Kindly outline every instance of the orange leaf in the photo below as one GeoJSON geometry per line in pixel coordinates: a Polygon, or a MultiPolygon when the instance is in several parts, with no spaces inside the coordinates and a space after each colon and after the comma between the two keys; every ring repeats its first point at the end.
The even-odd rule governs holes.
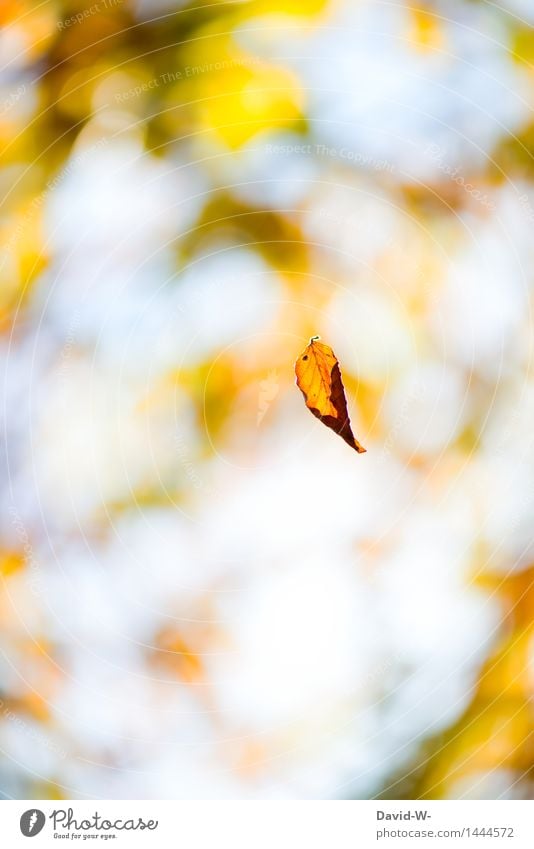
{"type": "Polygon", "coordinates": [[[343,438],[347,443],[359,453],[365,453],[366,449],[356,440],[352,432],[347,407],[345,393],[338,361],[332,349],[319,341],[319,337],[312,337],[309,344],[297,360],[295,367],[297,384],[304,396],[307,406],[314,415],[343,438]]]}

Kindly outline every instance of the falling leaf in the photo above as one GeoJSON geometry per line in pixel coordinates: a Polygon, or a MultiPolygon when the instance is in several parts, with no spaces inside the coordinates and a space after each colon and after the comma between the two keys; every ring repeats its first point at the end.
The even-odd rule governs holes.
{"type": "Polygon", "coordinates": [[[342,437],[347,443],[359,453],[363,453],[367,450],[356,440],[352,432],[347,407],[345,393],[338,361],[332,349],[319,341],[320,337],[315,336],[297,360],[295,367],[297,384],[304,396],[307,406],[316,417],[342,437]]]}

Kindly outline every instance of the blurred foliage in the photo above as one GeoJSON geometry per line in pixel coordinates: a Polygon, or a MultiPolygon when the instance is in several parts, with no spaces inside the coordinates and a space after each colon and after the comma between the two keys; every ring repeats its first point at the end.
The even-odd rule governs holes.
{"type": "MultiPolygon", "coordinates": [[[[280,336],[277,348],[260,339],[255,350],[224,349],[216,359],[166,368],[138,392],[136,414],[148,415],[154,426],[185,396],[196,441],[155,480],[147,471],[126,489],[105,497],[84,537],[101,543],[119,519],[146,508],[187,508],[191,493],[200,498],[206,484],[193,478],[192,464],[217,454],[213,444],[226,438],[244,467],[258,447],[256,386],[266,381],[265,361],[277,376],[274,390],[266,386],[266,423],[278,416],[280,398],[292,389],[295,343],[316,331],[318,312],[331,301],[334,279],[342,291],[349,282],[389,293],[388,280],[394,278],[402,297],[400,326],[408,313],[417,329],[411,342],[429,361],[440,351],[429,328],[431,307],[440,293],[447,263],[436,246],[457,244],[457,219],[483,224],[491,215],[463,187],[472,181],[482,192],[494,193],[509,180],[533,181],[534,124],[528,120],[514,133],[501,132],[484,163],[466,160],[462,185],[437,168],[427,179],[411,179],[401,170],[374,174],[337,159],[323,181],[365,192],[370,180],[427,233],[427,241],[405,234],[401,248],[387,245],[349,275],[343,269],[343,249],[323,250],[324,224],[314,238],[305,229],[305,208],[323,204],[320,181],[290,209],[262,203],[238,190],[217,160],[226,156],[239,180],[241,156],[255,139],[286,138],[312,144],[316,141],[309,115],[311,93],[284,56],[287,38],[276,61],[254,53],[251,45],[269,44],[271,22],[285,20],[295,42],[322,26],[333,6],[325,0],[256,0],[245,3],[187,3],[155,15],[138,11],[148,5],[108,0],[96,14],[83,2],[4,0],[0,7],[0,21],[7,42],[0,122],[2,208],[0,218],[0,243],[4,246],[0,271],[0,333],[6,344],[24,334],[51,285],[46,275],[53,261],[53,239],[45,226],[45,211],[57,186],[67,179],[69,160],[101,139],[115,140],[135,128],[152,159],[174,161],[189,156],[209,183],[187,232],[175,236],[173,251],[178,291],[183,269],[224,245],[252,252],[285,288],[272,320],[280,336]]],[[[496,602],[502,619],[460,714],[446,728],[417,740],[417,747],[383,776],[375,792],[386,798],[446,798],[473,792],[496,770],[508,774],[511,795],[530,796],[534,782],[532,728],[533,566],[513,572],[513,556],[507,554],[498,573],[482,566],[473,581],[479,591],[496,602]]],[[[35,521],[0,551],[0,625],[13,666],[23,657],[29,680],[12,679],[2,690],[0,723],[9,728],[12,715],[20,717],[28,736],[41,726],[74,750],[83,749],[52,706],[67,674],[68,660],[59,624],[48,638],[38,592],[24,594],[41,631],[28,635],[10,593],[17,595],[21,573],[32,570],[33,551],[46,541],[37,512],[35,521]]],[[[214,609],[176,604],[180,625],[161,624],[146,642],[145,660],[165,692],[174,681],[193,691],[198,710],[214,711],[210,682],[216,652],[234,649],[214,609]]],[[[446,493],[448,482],[480,448],[482,425],[496,388],[461,365],[472,394],[468,422],[450,438],[445,451],[396,446],[394,460],[412,475],[427,475],[436,492],[446,493]]],[[[377,447],[392,431],[391,420],[384,417],[384,396],[389,387],[379,363],[375,369],[346,364],[345,388],[358,414],[357,434],[368,434],[377,447]]],[[[281,732],[269,737],[237,724],[222,731],[238,742],[221,744],[219,754],[226,766],[248,781],[260,780],[263,764],[294,743],[281,732]]],[[[452,49],[447,25],[431,4],[421,4],[406,15],[403,32],[407,50],[429,64],[452,49]]],[[[46,779],[18,774],[9,791],[38,798],[69,796],[73,786],[55,765],[46,779]]],[[[510,22],[503,11],[499,20],[508,37],[509,59],[532,78],[534,44],[532,27],[510,22]]],[[[375,536],[371,530],[358,541],[373,575],[395,539],[393,530],[375,536]]],[[[120,752],[99,752],[103,764],[120,769],[120,752]]],[[[392,421],[394,434],[405,423],[403,408],[392,421]]],[[[74,526],[64,536],[70,541],[78,531],[74,526]]],[[[392,370],[403,367],[395,353],[392,370]]],[[[387,342],[387,329],[374,334],[387,342]]]]}

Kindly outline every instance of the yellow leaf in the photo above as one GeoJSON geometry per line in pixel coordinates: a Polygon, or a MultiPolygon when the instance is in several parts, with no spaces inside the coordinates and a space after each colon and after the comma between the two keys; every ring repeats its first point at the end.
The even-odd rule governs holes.
{"type": "Polygon", "coordinates": [[[352,432],[341,374],[338,361],[332,349],[319,341],[319,337],[312,337],[309,344],[297,360],[295,367],[297,384],[304,396],[307,406],[314,415],[339,435],[353,448],[359,453],[365,453],[366,449],[356,440],[352,432]]]}

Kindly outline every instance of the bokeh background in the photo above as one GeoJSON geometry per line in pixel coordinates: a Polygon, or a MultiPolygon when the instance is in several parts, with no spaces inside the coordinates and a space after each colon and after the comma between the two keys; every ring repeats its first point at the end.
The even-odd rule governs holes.
{"type": "Polygon", "coordinates": [[[0,478],[0,790],[5,798],[525,798],[533,795],[534,376],[532,368],[534,253],[534,10],[529,0],[404,2],[400,0],[255,0],[236,2],[2,0],[0,11],[0,369],[2,384],[0,478]],[[360,457],[310,415],[294,382],[294,361],[314,333],[332,346],[341,361],[354,430],[369,452],[360,457]]]}

